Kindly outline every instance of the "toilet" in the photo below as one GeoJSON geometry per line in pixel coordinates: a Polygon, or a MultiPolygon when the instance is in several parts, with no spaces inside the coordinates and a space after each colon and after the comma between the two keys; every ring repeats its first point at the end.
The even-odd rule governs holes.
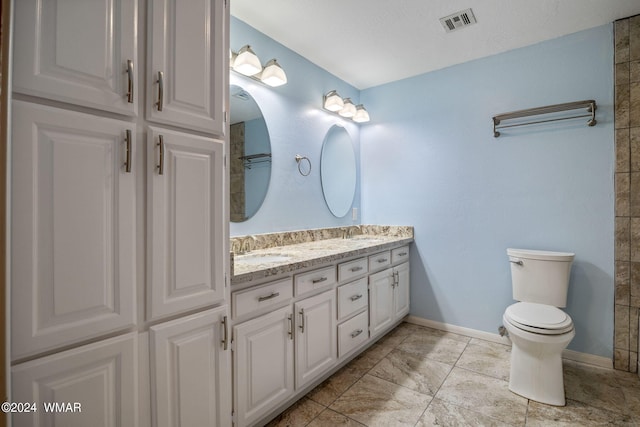
{"type": "Polygon", "coordinates": [[[503,322],[512,344],[509,388],[512,392],[535,401],[556,406],[565,406],[565,400],[562,361],[562,353],[575,335],[574,327],[571,317],[558,307],[566,307],[567,294],[571,267],[575,254],[571,253],[508,248],[507,253],[511,266],[513,298],[518,302],[507,307],[503,316],[503,322]]]}

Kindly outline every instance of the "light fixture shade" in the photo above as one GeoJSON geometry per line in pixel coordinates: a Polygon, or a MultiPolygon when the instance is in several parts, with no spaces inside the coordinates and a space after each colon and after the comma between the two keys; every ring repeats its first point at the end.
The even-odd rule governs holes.
{"type": "Polygon", "coordinates": [[[323,106],[325,109],[330,111],[335,112],[342,110],[344,106],[343,98],[334,90],[333,90],[324,95],[323,106]]]}
{"type": "Polygon", "coordinates": [[[271,59],[265,66],[263,70],[260,78],[262,82],[270,86],[275,87],[283,85],[287,83],[287,77],[284,71],[275,59],[271,59]]]}
{"type": "Polygon", "coordinates": [[[349,118],[353,117],[356,113],[356,107],[349,98],[345,98],[344,101],[344,107],[338,112],[339,114],[340,115],[344,117],[349,118]]]}
{"type": "Polygon", "coordinates": [[[369,115],[367,111],[362,104],[360,104],[356,106],[356,112],[352,119],[354,122],[361,123],[370,121],[370,119],[369,115]]]}
{"type": "Polygon", "coordinates": [[[252,76],[262,71],[262,66],[258,57],[252,50],[249,45],[245,45],[245,46],[241,48],[236,57],[233,63],[233,69],[237,72],[244,75],[248,76],[252,76]]]}

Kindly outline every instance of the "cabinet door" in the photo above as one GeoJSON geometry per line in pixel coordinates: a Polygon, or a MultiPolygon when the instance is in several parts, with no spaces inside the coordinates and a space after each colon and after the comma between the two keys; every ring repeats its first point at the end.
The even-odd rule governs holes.
{"type": "Polygon", "coordinates": [[[305,299],[295,304],[296,322],[296,388],[299,389],[334,365],[337,359],[336,299],[336,291],[332,289],[319,295],[305,299]]]}
{"type": "Polygon", "coordinates": [[[147,248],[150,266],[148,278],[149,311],[147,315],[152,319],[220,302],[225,299],[223,259],[224,242],[223,183],[223,141],[155,128],[149,128],[147,146],[149,155],[147,164],[148,174],[148,244],[147,248]]]}
{"type": "Polygon", "coordinates": [[[410,282],[409,263],[407,262],[393,268],[396,275],[396,283],[394,291],[394,319],[398,319],[409,313],[410,305],[410,288],[409,284],[410,282]]]}
{"type": "Polygon", "coordinates": [[[394,288],[394,278],[392,269],[388,269],[381,272],[374,274],[369,277],[370,304],[370,335],[374,336],[391,326],[394,320],[393,304],[394,288]]]}
{"type": "Polygon", "coordinates": [[[225,22],[224,15],[227,11],[226,1],[216,0],[151,0],[148,4],[149,31],[148,40],[147,85],[147,119],[151,121],[199,130],[224,136],[224,99],[228,54],[225,48],[224,29],[225,22]]]}
{"type": "Polygon", "coordinates": [[[13,75],[13,91],[133,116],[137,115],[137,105],[138,89],[136,68],[140,65],[137,56],[137,0],[132,0],[18,0],[15,4],[13,75]]]}
{"type": "Polygon", "coordinates": [[[130,164],[134,165],[136,128],[134,124],[63,110],[16,101],[13,105],[11,218],[12,236],[11,250],[12,354],[14,360],[93,337],[132,325],[135,321],[135,166],[128,173],[125,164],[129,145],[130,164]]]}
{"type": "Polygon", "coordinates": [[[138,399],[138,383],[137,338],[135,332],[123,336],[80,347],[50,356],[14,366],[12,370],[12,401],[34,403],[38,410],[34,412],[13,414],[13,426],[85,427],[90,426],[103,427],[138,426],[137,410],[140,406],[138,399]],[[52,408],[51,403],[59,404],[52,408]]]}
{"type": "Polygon", "coordinates": [[[230,351],[226,348],[228,341],[227,307],[226,306],[155,326],[150,328],[150,356],[152,363],[151,387],[152,391],[152,424],[159,427],[226,426],[231,424],[231,400],[229,392],[231,388],[231,368],[230,351]]]}
{"type": "Polygon", "coordinates": [[[237,416],[237,426],[242,427],[252,424],[292,396],[294,391],[293,368],[294,370],[293,323],[291,307],[289,306],[246,322],[234,327],[234,338],[235,408],[237,416]]]}

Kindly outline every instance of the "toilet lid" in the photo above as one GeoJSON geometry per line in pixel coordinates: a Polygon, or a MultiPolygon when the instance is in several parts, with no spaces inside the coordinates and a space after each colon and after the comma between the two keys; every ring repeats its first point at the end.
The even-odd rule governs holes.
{"type": "Polygon", "coordinates": [[[553,306],[542,304],[526,302],[519,302],[507,307],[505,314],[507,320],[515,326],[526,331],[542,334],[555,335],[571,331],[573,328],[572,318],[563,311],[553,306]]]}

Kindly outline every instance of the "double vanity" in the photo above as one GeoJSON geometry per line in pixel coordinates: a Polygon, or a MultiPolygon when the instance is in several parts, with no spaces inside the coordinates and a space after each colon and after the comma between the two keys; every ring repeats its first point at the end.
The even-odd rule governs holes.
{"type": "Polygon", "coordinates": [[[231,239],[232,256],[231,309],[234,397],[234,422],[236,426],[249,426],[267,421],[310,390],[392,329],[409,311],[409,247],[413,239],[413,227],[377,226],[356,226],[236,237],[231,239]]]}

